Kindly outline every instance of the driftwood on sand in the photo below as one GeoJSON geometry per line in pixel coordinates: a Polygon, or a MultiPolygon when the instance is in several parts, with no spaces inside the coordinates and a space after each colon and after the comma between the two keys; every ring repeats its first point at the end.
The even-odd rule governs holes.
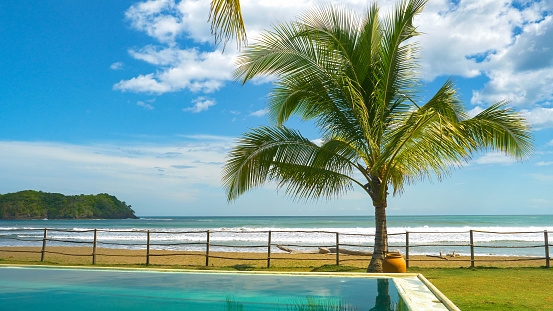
{"type": "MultiPolygon", "coordinates": [[[[314,254],[318,253],[323,254],[332,253],[336,253],[336,248],[334,247],[327,248],[319,247],[319,251],[302,251],[294,250],[290,248],[281,245],[277,245],[278,248],[291,254],[314,254]]],[[[362,256],[372,256],[373,252],[369,251],[359,251],[351,250],[340,248],[339,253],[362,256]]]]}
{"type": "Polygon", "coordinates": [[[442,251],[440,251],[439,256],[435,255],[427,255],[425,256],[430,257],[439,258],[444,260],[448,260],[449,259],[445,257],[459,257],[460,255],[456,253],[455,249],[453,252],[454,253],[446,253],[446,255],[444,256],[442,251]]]}
{"type": "Polygon", "coordinates": [[[284,246],[280,245],[276,245],[277,247],[278,248],[291,254],[317,254],[321,252],[319,251],[302,251],[294,250],[284,246]]]}

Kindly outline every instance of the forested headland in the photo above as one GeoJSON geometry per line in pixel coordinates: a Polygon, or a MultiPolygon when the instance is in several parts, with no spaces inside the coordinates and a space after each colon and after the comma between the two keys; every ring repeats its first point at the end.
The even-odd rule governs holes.
{"type": "Polygon", "coordinates": [[[0,195],[0,219],[7,220],[50,219],[118,219],[137,218],[130,206],[111,195],[104,193],[96,195],[78,195],[68,196],[57,193],[48,193],[40,191],[28,190],[0,195]]]}

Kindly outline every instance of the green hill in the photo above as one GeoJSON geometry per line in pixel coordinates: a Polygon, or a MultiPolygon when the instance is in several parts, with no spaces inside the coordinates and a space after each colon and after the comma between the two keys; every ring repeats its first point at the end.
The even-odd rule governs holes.
{"type": "Polygon", "coordinates": [[[68,196],[57,193],[48,193],[40,191],[28,190],[0,195],[0,219],[8,220],[35,219],[116,219],[137,218],[130,206],[113,196],[104,193],[96,195],[80,195],[68,196]]]}

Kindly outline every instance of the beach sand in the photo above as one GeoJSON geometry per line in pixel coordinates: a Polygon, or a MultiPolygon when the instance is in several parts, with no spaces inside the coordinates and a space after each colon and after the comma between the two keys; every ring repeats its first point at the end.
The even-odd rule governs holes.
{"type": "MultiPolygon", "coordinates": [[[[313,270],[326,264],[331,265],[336,264],[336,254],[292,254],[280,253],[271,253],[271,268],[291,270],[296,269],[313,270]]],[[[210,252],[208,267],[227,267],[242,270],[246,270],[253,267],[260,268],[267,268],[267,253],[223,252],[210,252]]],[[[162,266],[170,266],[178,268],[205,267],[206,263],[205,252],[150,250],[149,265],[162,266]]],[[[92,263],[92,247],[56,247],[46,247],[44,263],[67,265],[88,265],[92,263]]],[[[146,250],[136,250],[97,248],[96,264],[116,266],[123,265],[146,265],[146,250]]],[[[36,263],[41,261],[41,247],[0,247],[0,263],[36,263]]],[[[530,259],[525,257],[482,256],[475,256],[475,266],[498,267],[533,267],[545,265],[545,259],[517,261],[523,258],[530,259]]],[[[410,255],[409,266],[425,268],[436,267],[470,267],[470,256],[450,257],[443,259],[422,255],[410,255]]],[[[359,256],[340,254],[340,265],[367,268],[371,256],[359,256]]]]}

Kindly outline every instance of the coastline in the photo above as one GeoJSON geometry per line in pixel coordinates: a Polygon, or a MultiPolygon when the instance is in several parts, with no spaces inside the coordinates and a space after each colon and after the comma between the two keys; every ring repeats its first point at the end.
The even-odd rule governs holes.
{"type": "MultiPolygon", "coordinates": [[[[302,269],[311,269],[323,266],[336,264],[336,254],[305,254],[271,253],[271,268],[302,269]]],[[[225,252],[210,252],[209,267],[226,267],[242,269],[267,267],[267,253],[225,252]],[[224,257],[231,259],[218,258],[216,257],[224,257]]],[[[185,267],[205,267],[206,261],[205,252],[185,251],[151,250],[149,259],[150,265],[185,267]]],[[[92,265],[92,247],[70,247],[52,246],[46,248],[45,259],[47,263],[74,265],[92,265]]],[[[146,250],[139,250],[104,248],[97,248],[96,263],[100,265],[146,265],[146,250]]],[[[496,267],[500,268],[509,267],[537,267],[545,265],[545,259],[525,260],[519,259],[529,259],[533,257],[501,256],[475,256],[475,266],[496,267]]],[[[410,267],[430,268],[457,267],[470,267],[470,256],[449,257],[445,259],[424,255],[410,255],[410,267]]],[[[0,263],[33,263],[40,262],[41,254],[41,247],[0,247],[0,263]]],[[[361,256],[340,254],[340,265],[361,268],[367,268],[371,256],[361,256]]]]}

